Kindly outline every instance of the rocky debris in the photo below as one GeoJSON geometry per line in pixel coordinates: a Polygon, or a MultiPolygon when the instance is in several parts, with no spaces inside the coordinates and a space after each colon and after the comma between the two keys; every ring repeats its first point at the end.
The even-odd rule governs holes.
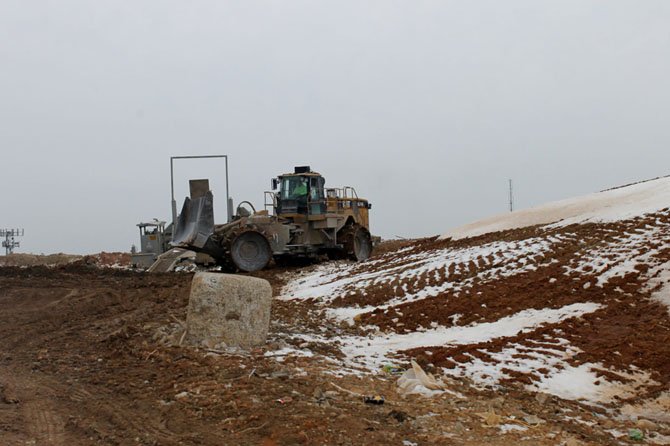
{"type": "Polygon", "coordinates": [[[649,420],[645,419],[640,419],[636,422],[636,426],[641,429],[646,430],[654,430],[658,429],[658,425],[655,423],[649,420]]]}

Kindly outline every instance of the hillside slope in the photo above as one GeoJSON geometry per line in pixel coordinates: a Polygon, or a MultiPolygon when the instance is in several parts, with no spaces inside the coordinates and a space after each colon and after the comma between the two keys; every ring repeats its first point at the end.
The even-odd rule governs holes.
{"type": "Polygon", "coordinates": [[[645,214],[654,212],[667,206],[670,202],[670,177],[664,177],[625,186],[583,196],[550,203],[536,207],[498,215],[456,228],[450,230],[441,236],[442,239],[458,239],[477,236],[488,233],[537,225],[555,224],[557,226],[565,226],[576,223],[597,222],[612,222],[628,219],[645,214]]]}
{"type": "Polygon", "coordinates": [[[304,336],[305,340],[336,343],[344,356],[342,374],[378,370],[382,365],[414,358],[431,370],[449,376],[470,378],[477,386],[493,388],[511,384],[614,411],[621,416],[650,418],[659,422],[670,422],[670,320],[668,307],[670,288],[670,178],[665,178],[571,200],[567,200],[448,232],[448,239],[424,239],[361,264],[335,263],[321,265],[290,281],[283,290],[281,299],[316,302],[326,318],[352,325],[354,329],[335,338],[316,333],[304,336]]]}

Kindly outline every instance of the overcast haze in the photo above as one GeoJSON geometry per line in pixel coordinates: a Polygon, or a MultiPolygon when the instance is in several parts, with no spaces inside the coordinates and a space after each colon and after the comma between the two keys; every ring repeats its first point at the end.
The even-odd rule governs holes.
{"type": "MultiPolygon", "coordinates": [[[[170,220],[169,156],[225,153],[230,156],[230,191],[236,202],[247,199],[261,207],[270,178],[304,163],[325,175],[328,186],[351,185],[372,202],[371,232],[385,237],[438,235],[453,227],[507,210],[507,178],[514,178],[516,205],[520,208],[670,173],[670,2],[666,1],[296,1],[0,1],[0,133],[2,205],[0,227],[25,227],[19,253],[126,251],[139,242],[136,223],[156,217],[170,220]]],[[[223,162],[183,161],[176,165],[179,208],[190,178],[210,177],[220,218],[224,216],[223,162]]]]}

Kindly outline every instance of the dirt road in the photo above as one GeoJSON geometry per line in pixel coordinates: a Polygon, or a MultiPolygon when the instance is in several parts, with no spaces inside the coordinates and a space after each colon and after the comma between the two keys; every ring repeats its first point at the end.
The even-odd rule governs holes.
{"type": "MultiPolygon", "coordinates": [[[[370,422],[360,420],[360,401],[340,401],[343,406],[352,405],[351,410],[332,409],[325,399],[318,405],[315,391],[327,391],[328,380],[310,376],[289,378],[298,364],[283,364],[264,356],[264,351],[235,355],[207,355],[184,348],[166,346],[156,339],[159,327],[168,327],[184,317],[191,275],[173,274],[161,276],[99,270],[82,266],[71,266],[57,269],[35,268],[24,269],[6,268],[0,270],[0,333],[2,340],[0,370],[0,434],[3,444],[73,445],[96,444],[360,444],[368,441],[383,442],[407,430],[400,426],[389,429],[369,429],[370,422]]],[[[366,417],[384,419],[385,412],[364,406],[366,417]]]]}

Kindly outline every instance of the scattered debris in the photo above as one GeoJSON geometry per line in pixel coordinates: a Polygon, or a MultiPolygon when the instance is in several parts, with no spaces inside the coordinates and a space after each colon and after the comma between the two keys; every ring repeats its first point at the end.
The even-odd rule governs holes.
{"type": "Polygon", "coordinates": [[[387,374],[392,375],[397,375],[402,374],[404,370],[400,367],[392,364],[384,364],[382,367],[382,371],[387,374]]]}
{"type": "Polygon", "coordinates": [[[635,429],[629,429],[629,437],[631,440],[638,441],[642,441],[644,438],[644,434],[641,430],[633,428],[635,429]]]}
{"type": "Polygon", "coordinates": [[[524,422],[525,422],[529,425],[534,426],[545,423],[545,420],[544,420],[540,418],[535,415],[527,415],[523,417],[524,422]]]}
{"type": "Polygon", "coordinates": [[[655,423],[649,420],[645,419],[639,419],[636,423],[637,427],[644,430],[654,430],[658,429],[658,425],[655,423]]]}
{"type": "Polygon", "coordinates": [[[489,427],[496,427],[502,424],[503,418],[492,410],[487,411],[489,412],[481,413],[477,413],[476,415],[483,419],[485,425],[489,427]]]}
{"type": "Polygon", "coordinates": [[[425,373],[423,369],[412,359],[410,369],[404,372],[404,373],[397,381],[398,391],[401,395],[418,394],[426,396],[433,396],[442,392],[445,387],[444,383],[435,379],[433,375],[425,373]]]}
{"type": "Polygon", "coordinates": [[[380,395],[375,395],[371,396],[365,396],[363,401],[367,404],[380,405],[384,405],[385,401],[384,397],[380,395]]]}

